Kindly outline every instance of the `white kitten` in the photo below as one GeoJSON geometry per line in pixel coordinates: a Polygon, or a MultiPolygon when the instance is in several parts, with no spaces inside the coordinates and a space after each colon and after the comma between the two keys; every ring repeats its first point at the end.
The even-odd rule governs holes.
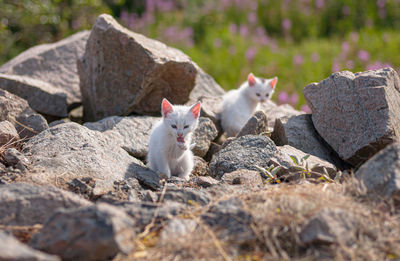
{"type": "Polygon", "coordinates": [[[233,90],[224,95],[221,116],[221,124],[228,137],[235,136],[242,128],[255,111],[259,103],[265,102],[269,98],[271,97],[273,93],[278,80],[278,78],[267,79],[256,77],[251,73],[248,76],[248,80],[241,85],[239,89],[233,90]]]}
{"type": "Polygon", "coordinates": [[[192,132],[197,128],[201,105],[200,101],[192,106],[172,105],[165,99],[162,100],[162,120],[155,125],[150,136],[149,149],[147,157],[148,165],[152,170],[165,175],[169,178],[173,175],[178,176],[187,180],[194,166],[193,155],[191,148],[192,132]]]}

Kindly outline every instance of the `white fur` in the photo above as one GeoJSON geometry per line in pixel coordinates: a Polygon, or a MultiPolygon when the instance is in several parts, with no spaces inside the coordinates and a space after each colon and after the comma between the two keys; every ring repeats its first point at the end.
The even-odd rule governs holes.
{"type": "Polygon", "coordinates": [[[227,137],[235,137],[256,110],[257,107],[260,102],[264,102],[271,97],[274,91],[270,84],[273,79],[266,79],[255,77],[256,81],[254,85],[250,86],[248,81],[244,82],[239,89],[229,91],[229,92],[224,95],[221,116],[221,124],[223,129],[226,133],[227,137]]]}
{"type": "Polygon", "coordinates": [[[198,124],[198,120],[199,114],[196,119],[191,110],[196,105],[190,106],[186,106],[174,105],[172,112],[162,118],[153,128],[150,136],[149,149],[147,157],[148,165],[152,170],[165,175],[169,178],[173,175],[188,180],[194,166],[193,155],[191,151],[192,134],[198,124]],[[177,142],[178,134],[181,134],[184,138],[184,142],[177,142]],[[171,126],[176,124],[176,129],[171,126]],[[188,126],[187,129],[183,127],[188,126]]]}

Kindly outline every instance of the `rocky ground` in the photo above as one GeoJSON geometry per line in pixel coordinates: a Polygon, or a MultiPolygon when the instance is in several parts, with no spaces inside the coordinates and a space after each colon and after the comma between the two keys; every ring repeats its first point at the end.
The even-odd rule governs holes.
{"type": "Polygon", "coordinates": [[[56,43],[33,47],[0,67],[0,260],[293,260],[398,260],[400,256],[400,142],[400,79],[392,68],[354,74],[346,71],[332,74],[329,78],[305,87],[304,94],[313,114],[305,114],[287,105],[278,106],[271,101],[261,107],[235,138],[224,139],[218,118],[223,90],[215,81],[182,52],[123,28],[109,15],[101,15],[90,32],[81,32],[56,43]],[[190,104],[199,99],[202,103],[201,120],[194,139],[195,168],[189,182],[175,177],[165,181],[145,166],[145,159],[150,130],[159,119],[160,102],[163,97],[180,104],[190,104]]]}

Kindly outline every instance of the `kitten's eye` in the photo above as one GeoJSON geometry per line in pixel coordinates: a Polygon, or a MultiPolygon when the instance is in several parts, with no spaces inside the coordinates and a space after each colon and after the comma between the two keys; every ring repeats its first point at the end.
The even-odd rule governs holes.
{"type": "Polygon", "coordinates": [[[171,125],[172,128],[176,129],[178,127],[175,125],[171,125]]]}
{"type": "Polygon", "coordinates": [[[189,125],[185,125],[184,128],[185,129],[189,127],[189,125]]]}
{"type": "Polygon", "coordinates": [[[260,96],[260,93],[256,93],[256,96],[260,96]]]}
{"type": "Polygon", "coordinates": [[[269,94],[267,92],[266,97],[269,97],[269,94]]]}

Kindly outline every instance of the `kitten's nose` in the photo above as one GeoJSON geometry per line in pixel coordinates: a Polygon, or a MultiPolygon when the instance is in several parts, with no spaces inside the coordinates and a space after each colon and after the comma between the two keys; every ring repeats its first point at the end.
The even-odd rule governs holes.
{"type": "Polygon", "coordinates": [[[266,101],[263,99],[261,99],[260,102],[263,103],[266,101]]]}
{"type": "Polygon", "coordinates": [[[181,133],[176,134],[179,136],[177,137],[182,137],[184,135],[181,133]]]}

